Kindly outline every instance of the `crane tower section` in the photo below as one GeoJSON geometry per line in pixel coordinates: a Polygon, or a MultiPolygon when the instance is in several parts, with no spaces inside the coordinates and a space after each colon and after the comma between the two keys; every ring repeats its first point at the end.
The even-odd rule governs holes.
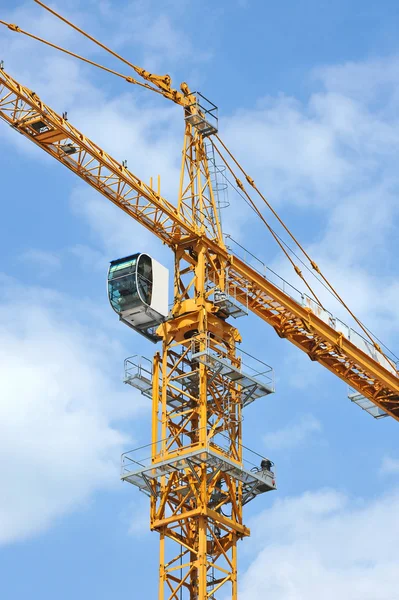
{"type": "Polygon", "coordinates": [[[152,399],[152,440],[148,447],[125,454],[122,461],[122,478],[147,493],[151,500],[151,529],[160,533],[160,600],[179,598],[193,600],[227,597],[237,599],[237,542],[250,533],[243,521],[243,506],[260,494],[277,489],[272,461],[252,454],[242,446],[242,412],[247,404],[274,391],[272,370],[263,368],[263,374],[246,368],[235,347],[241,339],[237,329],[227,322],[225,309],[209,299],[216,283],[220,287],[223,281],[210,281],[207,276],[207,246],[199,241],[190,248],[191,261],[189,266],[176,259],[175,302],[171,317],[158,326],[157,335],[162,338],[162,351],[155,355],[152,367],[137,357],[126,360],[126,381],[152,399]]]}
{"type": "MultiPolygon", "coordinates": [[[[226,321],[229,316],[238,316],[235,301],[228,295],[227,266],[223,255],[210,247],[205,234],[224,248],[219,216],[202,133],[206,116],[193,120],[191,111],[187,108],[178,207],[179,216],[197,233],[196,238],[182,239],[175,247],[174,303],[168,318],[162,317],[153,338],[162,339],[162,351],[155,355],[152,368],[144,369],[139,361],[127,361],[126,381],[152,398],[152,439],[143,456],[134,451],[123,456],[122,479],[136,486],[151,497],[151,529],[160,533],[160,600],[186,599],[195,600],[216,599],[227,593],[233,599],[237,598],[237,541],[250,534],[243,521],[243,506],[258,495],[277,488],[272,463],[268,458],[258,456],[244,462],[242,439],[242,411],[247,404],[274,391],[271,368],[265,368],[268,375],[246,370],[235,348],[241,340],[238,330],[226,321]]],[[[167,287],[158,265],[148,255],[136,254],[111,263],[108,277],[110,302],[123,321],[137,329],[137,319],[143,320],[151,307],[152,295],[160,280],[167,287]]]]}

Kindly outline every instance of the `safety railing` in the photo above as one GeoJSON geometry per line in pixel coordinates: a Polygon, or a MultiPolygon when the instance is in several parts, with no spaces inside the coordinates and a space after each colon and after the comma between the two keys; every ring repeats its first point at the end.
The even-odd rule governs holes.
{"type": "Polygon", "coordinates": [[[221,344],[217,343],[217,338],[209,336],[203,336],[199,335],[192,338],[192,359],[201,362],[214,371],[219,371],[220,374],[238,382],[243,388],[257,383],[263,388],[267,389],[269,394],[275,391],[275,387],[274,370],[270,365],[254,357],[241,349],[238,351],[234,360],[229,357],[227,352],[221,344]]]}
{"type": "Polygon", "coordinates": [[[124,383],[129,384],[141,391],[141,393],[149,397],[152,397],[152,361],[140,355],[134,355],[124,360],[124,383]]]}
{"type": "Polygon", "coordinates": [[[348,388],[348,397],[351,401],[369,414],[376,419],[380,419],[388,416],[386,412],[367,398],[352,388],[348,388]]]}
{"type": "Polygon", "coordinates": [[[192,454],[195,450],[202,451],[213,451],[242,467],[247,471],[257,473],[266,469],[270,473],[275,475],[275,467],[273,462],[267,457],[253,450],[242,444],[233,452],[231,448],[231,443],[228,436],[221,432],[211,439],[203,446],[198,442],[200,429],[196,429],[191,433],[196,436],[196,441],[190,443],[186,443],[181,448],[170,451],[163,450],[168,446],[169,439],[160,440],[123,453],[121,459],[121,476],[123,477],[132,472],[148,468],[163,461],[192,454]],[[242,455],[242,459],[238,460],[235,456],[236,451],[242,455]]]}
{"type": "Polygon", "coordinates": [[[299,304],[308,308],[318,317],[328,324],[347,339],[393,374],[398,376],[398,359],[389,349],[384,346],[385,353],[378,351],[374,345],[360,333],[344,323],[306,294],[300,291],[271,269],[256,256],[233,239],[230,235],[226,234],[225,237],[230,240],[233,244],[241,249],[241,253],[234,250],[234,253],[259,274],[299,304]]]}

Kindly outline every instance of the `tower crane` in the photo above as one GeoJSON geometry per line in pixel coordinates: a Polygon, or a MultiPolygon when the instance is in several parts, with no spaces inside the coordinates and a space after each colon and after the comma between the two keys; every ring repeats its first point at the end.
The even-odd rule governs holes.
{"type": "Polygon", "coordinates": [[[0,118],[62,164],[159,238],[174,253],[174,293],[172,309],[167,306],[168,271],[150,256],[140,252],[111,262],[108,277],[109,300],[122,322],[161,346],[150,363],[137,356],[126,360],[126,381],[152,399],[152,442],[138,453],[125,453],[122,458],[122,479],[138,487],[150,497],[150,527],[160,535],[159,599],[217,600],[222,595],[237,600],[237,541],[251,534],[243,520],[243,505],[264,493],[276,489],[274,466],[269,458],[259,456],[250,463],[242,442],[242,412],[249,403],[274,391],[272,372],[267,366],[246,368],[245,357],[238,352],[241,335],[231,321],[249,311],[273,327],[276,332],[348,384],[353,390],[351,399],[376,417],[390,416],[399,421],[399,378],[395,363],[382,350],[376,340],[350,310],[315,263],[291,233],[218,134],[217,107],[185,83],[175,90],[169,76],[154,75],[126,60],[38,0],[34,1],[127,65],[140,79],[108,68],[31,34],[10,23],[0,22],[14,32],[28,36],[164,97],[183,109],[184,134],[178,198],[176,204],[163,197],[158,187],[148,184],[74,127],[65,115],[59,115],[34,92],[12,78],[0,64],[0,118]],[[260,272],[227,246],[222,230],[214,176],[216,155],[220,158],[233,182],[286,255],[311,295],[298,294],[260,272]],[[346,308],[362,330],[362,335],[347,327],[326,310],[259,207],[259,202],[272,212],[301,252],[310,269],[346,308]]]}

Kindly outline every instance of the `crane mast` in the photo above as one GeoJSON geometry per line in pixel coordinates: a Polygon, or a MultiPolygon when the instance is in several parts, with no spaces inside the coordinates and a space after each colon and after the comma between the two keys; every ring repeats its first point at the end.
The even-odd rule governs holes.
{"type": "MultiPolygon", "coordinates": [[[[248,533],[242,522],[242,484],[223,468],[226,459],[238,467],[242,465],[241,408],[239,385],[231,382],[227,386],[221,373],[216,374],[205,362],[211,341],[212,353],[234,363],[238,332],[215,314],[214,306],[207,297],[208,271],[207,246],[200,236],[208,231],[224,247],[216,203],[210,179],[203,137],[189,121],[191,113],[187,111],[178,202],[178,212],[183,220],[191,220],[191,228],[197,232],[197,240],[183,240],[175,246],[175,280],[172,318],[158,328],[162,340],[162,352],[154,357],[152,398],[153,404],[153,425],[151,462],[133,476],[150,483],[151,507],[151,528],[160,533],[160,564],[159,599],[187,598],[191,600],[211,598],[222,588],[222,593],[237,599],[237,540],[248,533]],[[187,249],[191,258],[190,264],[184,259],[187,249]],[[222,506],[231,512],[223,515],[222,506]]],[[[224,270],[217,255],[214,260],[219,263],[217,285],[223,288],[224,270]]],[[[130,481],[132,470],[129,464],[124,479],[130,481]]]]}
{"type": "Polygon", "coordinates": [[[217,360],[223,357],[225,365],[239,366],[235,350],[239,332],[215,314],[213,305],[206,299],[207,267],[205,246],[200,241],[190,250],[196,261],[188,268],[179,261],[179,249],[176,254],[177,278],[184,272],[186,285],[176,282],[173,318],[160,327],[162,331],[162,353],[155,356],[153,370],[153,430],[151,462],[132,477],[132,467],[128,464],[124,477],[126,481],[144,476],[150,483],[151,505],[151,528],[160,532],[160,599],[184,598],[197,599],[214,598],[219,589],[233,599],[237,599],[237,540],[250,533],[242,522],[243,482],[235,478],[231,470],[242,468],[241,412],[242,406],[239,386],[224,375],[211,363],[213,355],[217,360]]]}
{"type": "Polygon", "coordinates": [[[187,90],[184,95],[169,89],[169,79],[158,79],[143,70],[135,70],[153,84],[157,83],[165,96],[183,107],[185,124],[179,192],[176,206],[161,196],[160,191],[147,184],[76,129],[68,120],[43,103],[36,94],[16,81],[1,68],[0,73],[0,118],[64,165],[121,209],[156,235],[173,251],[175,259],[173,306],[169,316],[156,330],[163,347],[155,356],[147,380],[137,370],[134,375],[147,383],[146,394],[152,397],[152,440],[142,456],[127,452],[122,458],[122,479],[137,486],[150,497],[150,525],[160,536],[159,600],[210,600],[222,597],[237,599],[237,541],[251,534],[243,521],[243,506],[258,495],[277,488],[272,462],[263,456],[260,464],[249,469],[244,460],[242,438],[242,411],[249,402],[274,391],[272,382],[265,384],[246,373],[236,345],[241,341],[239,331],[228,322],[229,308],[215,301],[215,292],[227,298],[232,288],[236,302],[269,323],[281,338],[285,338],[348,384],[386,413],[399,421],[399,379],[396,370],[380,351],[370,344],[361,347],[324,318],[320,308],[297,300],[233,253],[225,245],[207,157],[207,138],[217,132],[217,127],[201,104],[199,95],[187,90]]]}

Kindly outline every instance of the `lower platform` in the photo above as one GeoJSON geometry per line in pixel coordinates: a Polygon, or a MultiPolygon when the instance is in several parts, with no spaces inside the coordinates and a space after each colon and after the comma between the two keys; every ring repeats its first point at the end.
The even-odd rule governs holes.
{"type": "Polygon", "coordinates": [[[254,466],[250,469],[238,465],[209,446],[205,449],[196,449],[153,464],[150,460],[139,461],[132,458],[133,451],[122,455],[122,468],[121,479],[134,485],[148,495],[158,496],[158,478],[176,471],[193,470],[193,467],[205,463],[211,471],[218,471],[227,474],[243,484],[243,505],[259,495],[276,489],[275,473],[271,470],[273,464],[267,459],[262,459],[261,464],[266,466],[254,466]]]}
{"type": "Polygon", "coordinates": [[[365,411],[376,419],[380,419],[388,416],[386,412],[382,409],[376,405],[370,400],[358,392],[352,389],[351,388],[348,394],[348,398],[354,403],[358,405],[361,409],[365,411]]]}

